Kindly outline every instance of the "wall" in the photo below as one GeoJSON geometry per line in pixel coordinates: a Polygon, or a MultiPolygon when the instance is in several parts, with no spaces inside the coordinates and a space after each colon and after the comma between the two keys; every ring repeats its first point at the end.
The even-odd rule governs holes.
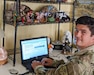
{"type": "MultiPolygon", "coordinates": [[[[46,24],[38,25],[34,25],[30,26],[32,25],[26,26],[18,26],[17,31],[17,48],[19,48],[19,40],[22,39],[28,38],[42,36],[46,36],[44,35],[51,37],[52,41],[56,41],[57,40],[58,28],[58,24],[54,23],[52,24],[46,24]]],[[[6,24],[5,29],[5,44],[4,48],[7,49],[13,49],[14,47],[14,33],[15,27],[10,25],[6,24]]],[[[72,23],[61,23],[60,28],[60,40],[62,40],[63,33],[67,30],[71,30],[72,23]]],[[[63,10],[67,10],[64,12],[70,12],[66,14],[69,14],[67,15],[73,16],[69,13],[72,12],[72,6],[68,5],[66,5],[62,6],[64,5],[61,6],[63,10]]],[[[40,4],[36,4],[36,5],[33,3],[24,3],[26,4],[31,7],[32,7],[33,10],[40,6],[41,6],[41,2],[40,4]]],[[[3,24],[2,23],[2,18],[0,18],[0,23],[2,29],[3,24]]],[[[2,5],[0,2],[0,8],[4,8],[3,7],[3,0],[2,1],[2,5]]],[[[2,17],[2,12],[0,12],[0,17],[2,17]]],[[[58,5],[52,4],[56,7],[58,7],[58,5]]],[[[72,0],[68,0],[70,1],[72,0]]],[[[43,3],[42,5],[44,5],[43,3]]],[[[0,9],[2,10],[4,9],[0,9]]]]}

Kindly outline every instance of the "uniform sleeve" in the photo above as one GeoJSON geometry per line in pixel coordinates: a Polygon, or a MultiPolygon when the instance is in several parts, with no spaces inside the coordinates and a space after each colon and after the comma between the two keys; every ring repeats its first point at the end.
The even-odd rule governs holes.
{"type": "Polygon", "coordinates": [[[52,65],[53,67],[57,67],[62,64],[65,64],[64,60],[54,60],[53,64],[52,65]]]}
{"type": "Polygon", "coordinates": [[[74,75],[72,63],[68,63],[70,64],[65,65],[67,64],[61,64],[55,68],[52,68],[48,69],[41,65],[42,66],[37,66],[34,71],[35,71],[36,75],[74,75]],[[69,69],[70,69],[70,70],[69,71],[69,69]]]}
{"type": "Polygon", "coordinates": [[[48,69],[43,66],[37,66],[34,71],[35,71],[36,75],[55,75],[55,74],[54,71],[55,73],[55,68],[51,69],[48,69]]]}

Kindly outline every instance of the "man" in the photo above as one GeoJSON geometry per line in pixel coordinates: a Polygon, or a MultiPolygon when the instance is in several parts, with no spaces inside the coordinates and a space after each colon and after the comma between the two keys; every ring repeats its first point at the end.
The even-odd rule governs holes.
{"type": "Polygon", "coordinates": [[[33,68],[36,74],[37,75],[94,75],[94,18],[87,16],[83,16],[79,18],[76,21],[76,28],[75,32],[76,44],[80,50],[81,51],[77,52],[72,56],[71,57],[70,61],[66,63],[65,64],[63,60],[58,61],[52,60],[54,59],[44,58],[41,62],[37,61],[33,61],[31,65],[33,68]],[[56,68],[48,69],[43,66],[52,66],[52,65],[56,68]]]}

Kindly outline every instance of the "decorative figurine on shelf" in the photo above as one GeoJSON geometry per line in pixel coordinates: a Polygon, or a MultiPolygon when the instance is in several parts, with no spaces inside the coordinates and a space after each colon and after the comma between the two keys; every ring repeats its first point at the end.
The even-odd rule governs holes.
{"type": "Polygon", "coordinates": [[[65,31],[63,36],[62,39],[62,43],[65,43],[66,41],[66,36],[69,41],[70,45],[72,45],[72,35],[70,31],[65,31]]]}
{"type": "Polygon", "coordinates": [[[51,40],[48,36],[48,45],[49,53],[51,53],[52,52],[54,47],[51,43],[51,40]]]}
{"type": "Polygon", "coordinates": [[[34,14],[33,14],[32,10],[29,10],[26,14],[26,23],[28,24],[32,24],[33,22],[33,18],[34,14]]]}
{"type": "Polygon", "coordinates": [[[50,5],[45,5],[47,6],[42,7],[39,12],[40,12],[40,22],[43,23],[48,22],[49,19],[49,23],[50,22],[54,21],[53,12],[54,14],[57,10],[54,6],[50,5]]]}
{"type": "Polygon", "coordinates": [[[20,7],[20,12],[21,22],[26,25],[27,24],[32,24],[33,22],[33,18],[34,14],[33,16],[33,10],[29,7],[23,4],[21,4],[20,7]]]}
{"type": "Polygon", "coordinates": [[[26,18],[27,17],[23,16],[21,18],[22,23],[24,24],[26,22],[26,18]]]}
{"type": "Polygon", "coordinates": [[[63,45],[62,49],[63,49],[62,53],[65,54],[71,54],[72,50],[70,44],[70,43],[67,37],[65,39],[65,43],[61,44],[63,45]]]}
{"type": "Polygon", "coordinates": [[[54,14],[49,12],[47,18],[47,22],[55,22],[54,14]]]}
{"type": "Polygon", "coordinates": [[[64,34],[62,42],[63,43],[62,46],[63,44],[63,49],[62,53],[65,54],[70,54],[71,52],[72,39],[72,36],[70,31],[66,31],[64,34]]]}
{"type": "Polygon", "coordinates": [[[39,23],[39,12],[35,12],[34,15],[34,23],[39,23]]]}
{"type": "Polygon", "coordinates": [[[44,12],[40,12],[40,23],[43,23],[47,22],[46,19],[45,13],[44,12]]]}
{"type": "Polygon", "coordinates": [[[34,23],[43,23],[47,22],[46,19],[45,13],[43,12],[35,12],[34,19],[34,23]]]}
{"type": "Polygon", "coordinates": [[[70,17],[68,15],[67,16],[65,12],[56,12],[56,16],[55,14],[56,18],[56,23],[57,21],[60,22],[69,22],[70,21],[70,17]]]}

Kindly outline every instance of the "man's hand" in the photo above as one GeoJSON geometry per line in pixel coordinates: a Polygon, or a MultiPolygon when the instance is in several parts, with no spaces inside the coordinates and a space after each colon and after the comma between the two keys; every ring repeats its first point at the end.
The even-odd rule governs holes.
{"type": "Polygon", "coordinates": [[[32,61],[31,65],[34,70],[37,66],[41,65],[43,64],[39,61],[33,60],[35,61],[32,61]]]}
{"type": "Polygon", "coordinates": [[[41,62],[43,64],[41,65],[47,66],[51,66],[53,62],[53,59],[49,58],[43,58],[41,62]]]}

